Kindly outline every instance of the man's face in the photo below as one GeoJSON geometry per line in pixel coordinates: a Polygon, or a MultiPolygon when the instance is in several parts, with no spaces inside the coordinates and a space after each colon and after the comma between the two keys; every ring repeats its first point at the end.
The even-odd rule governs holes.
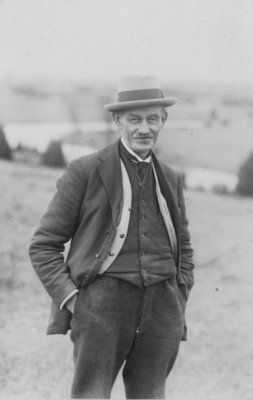
{"type": "Polygon", "coordinates": [[[147,107],[138,109],[128,110],[114,116],[114,119],[121,135],[128,146],[136,153],[141,157],[145,158],[149,151],[153,149],[158,138],[159,133],[164,124],[166,118],[166,114],[165,110],[161,107],[147,107]]]}

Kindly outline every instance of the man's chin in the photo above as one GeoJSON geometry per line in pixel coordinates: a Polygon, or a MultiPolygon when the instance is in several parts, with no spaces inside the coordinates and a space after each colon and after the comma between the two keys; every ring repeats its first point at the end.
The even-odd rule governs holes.
{"type": "Polygon", "coordinates": [[[132,148],[134,152],[138,154],[142,154],[149,153],[152,149],[154,147],[150,146],[145,146],[141,145],[143,146],[133,146],[133,148],[132,148]]]}
{"type": "Polygon", "coordinates": [[[133,143],[133,148],[137,150],[133,150],[135,151],[139,151],[141,152],[145,151],[149,151],[153,149],[154,144],[152,140],[144,140],[142,141],[135,141],[135,143],[133,143]]]}

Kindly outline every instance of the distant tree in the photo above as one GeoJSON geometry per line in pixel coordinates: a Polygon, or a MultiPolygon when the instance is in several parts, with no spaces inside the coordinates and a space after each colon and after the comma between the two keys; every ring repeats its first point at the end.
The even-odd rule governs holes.
{"type": "Polygon", "coordinates": [[[51,141],[48,146],[46,150],[42,155],[42,163],[45,165],[52,167],[63,167],[66,165],[66,161],[61,147],[61,143],[58,141],[51,141]]]}
{"type": "Polygon", "coordinates": [[[253,150],[241,166],[239,170],[238,177],[239,179],[237,187],[237,192],[242,195],[249,196],[253,196],[253,150]]]}
{"type": "Polygon", "coordinates": [[[8,160],[11,160],[12,158],[12,152],[10,147],[6,139],[3,127],[0,124],[0,158],[8,160]]]}

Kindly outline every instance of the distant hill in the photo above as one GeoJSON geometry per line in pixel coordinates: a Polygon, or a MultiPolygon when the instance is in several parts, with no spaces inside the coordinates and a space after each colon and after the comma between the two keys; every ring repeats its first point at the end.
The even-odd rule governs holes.
{"type": "Polygon", "coordinates": [[[183,129],[179,130],[171,128],[168,123],[167,129],[161,132],[158,144],[158,151],[161,157],[165,162],[177,165],[183,168],[189,166],[210,168],[224,171],[232,173],[237,173],[239,167],[253,148],[253,133],[252,125],[244,126],[243,125],[229,124],[225,127],[219,125],[215,125],[209,128],[204,126],[198,129],[183,129]]]}

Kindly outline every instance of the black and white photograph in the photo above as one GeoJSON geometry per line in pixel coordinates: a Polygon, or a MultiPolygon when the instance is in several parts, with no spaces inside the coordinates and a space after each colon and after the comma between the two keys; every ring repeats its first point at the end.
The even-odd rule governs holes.
{"type": "Polygon", "coordinates": [[[251,0],[41,0],[0,0],[0,365],[0,400],[135,399],[202,400],[249,400],[253,398],[253,318],[253,21],[253,4],[251,0]]]}

